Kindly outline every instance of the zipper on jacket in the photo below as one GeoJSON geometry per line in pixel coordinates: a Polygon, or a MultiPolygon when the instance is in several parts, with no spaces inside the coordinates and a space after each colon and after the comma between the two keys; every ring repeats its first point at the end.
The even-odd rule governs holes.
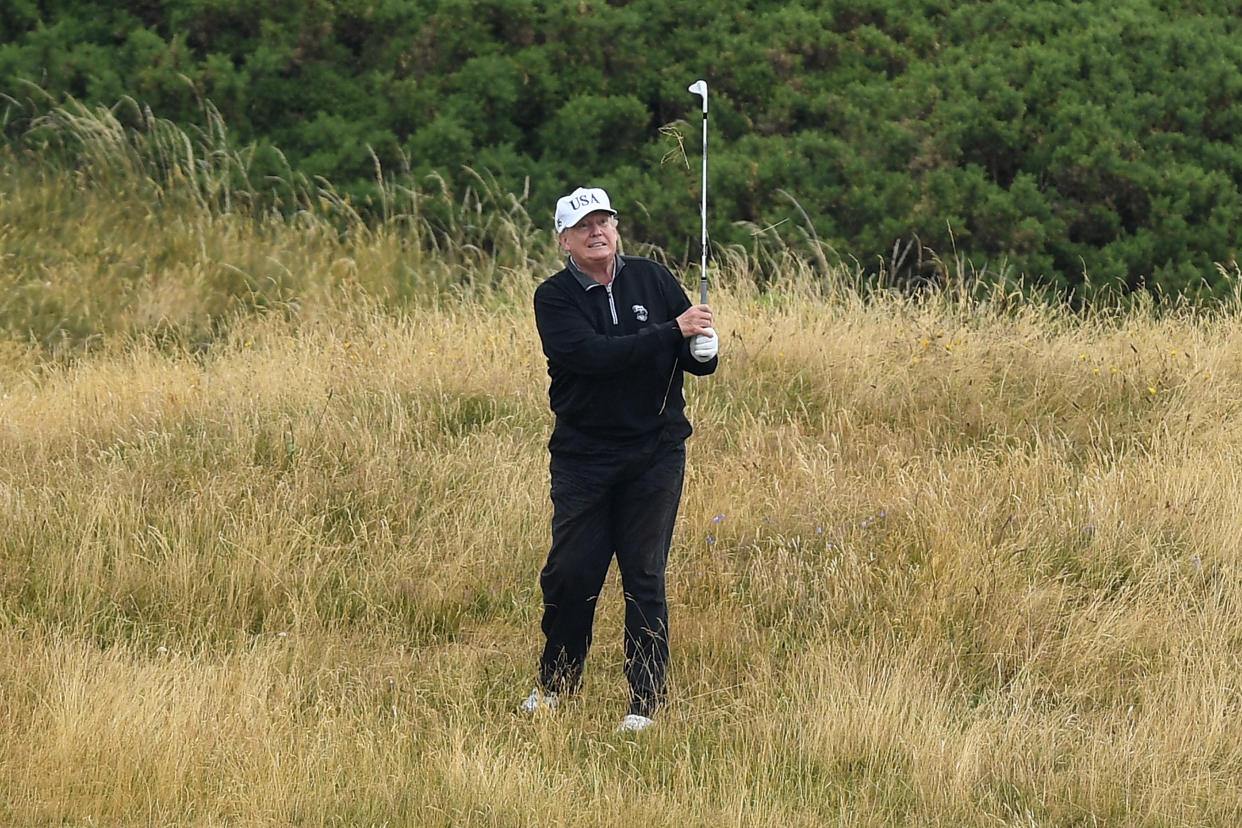
{"type": "Polygon", "coordinates": [[[604,286],[607,293],[610,310],[613,324],[615,326],[619,324],[616,308],[613,295],[611,288],[611,284],[604,286]]]}

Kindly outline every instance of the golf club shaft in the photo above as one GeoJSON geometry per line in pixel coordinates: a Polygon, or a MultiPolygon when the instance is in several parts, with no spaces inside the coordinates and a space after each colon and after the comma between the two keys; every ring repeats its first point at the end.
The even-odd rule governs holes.
{"type": "Polygon", "coordinates": [[[706,274],[707,258],[707,196],[708,174],[707,137],[707,125],[706,88],[705,86],[702,125],[702,153],[701,194],[701,267],[700,300],[701,304],[707,304],[707,278],[706,274]]]}
{"type": "Polygon", "coordinates": [[[701,259],[700,304],[706,304],[708,300],[707,293],[707,278],[706,273],[708,244],[707,229],[708,156],[707,151],[708,105],[708,89],[706,81],[698,80],[689,87],[689,91],[702,97],[702,134],[701,203],[700,207],[701,219],[701,259]]]}

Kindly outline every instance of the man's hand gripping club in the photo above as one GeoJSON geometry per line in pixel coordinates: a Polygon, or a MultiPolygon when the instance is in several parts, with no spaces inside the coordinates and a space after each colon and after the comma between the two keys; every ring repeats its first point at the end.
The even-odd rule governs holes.
{"type": "Polygon", "coordinates": [[[699,304],[691,307],[675,319],[684,338],[691,338],[690,347],[691,355],[700,362],[706,362],[717,356],[719,348],[718,338],[712,326],[712,311],[707,304],[699,304]]]}

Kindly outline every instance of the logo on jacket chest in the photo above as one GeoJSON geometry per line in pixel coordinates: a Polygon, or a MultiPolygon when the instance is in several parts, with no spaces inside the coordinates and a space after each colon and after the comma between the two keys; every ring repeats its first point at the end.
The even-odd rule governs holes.
{"type": "Polygon", "coordinates": [[[646,322],[649,314],[645,306],[638,304],[634,304],[632,307],[632,311],[636,319],[640,322],[646,322]]]}

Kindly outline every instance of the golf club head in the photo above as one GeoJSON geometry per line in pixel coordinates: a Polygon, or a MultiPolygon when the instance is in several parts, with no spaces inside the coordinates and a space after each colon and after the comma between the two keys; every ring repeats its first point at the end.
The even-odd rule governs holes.
{"type": "Polygon", "coordinates": [[[688,87],[688,91],[694,94],[701,96],[702,100],[702,111],[706,114],[708,107],[708,89],[706,81],[701,79],[696,81],[688,87]]]}

